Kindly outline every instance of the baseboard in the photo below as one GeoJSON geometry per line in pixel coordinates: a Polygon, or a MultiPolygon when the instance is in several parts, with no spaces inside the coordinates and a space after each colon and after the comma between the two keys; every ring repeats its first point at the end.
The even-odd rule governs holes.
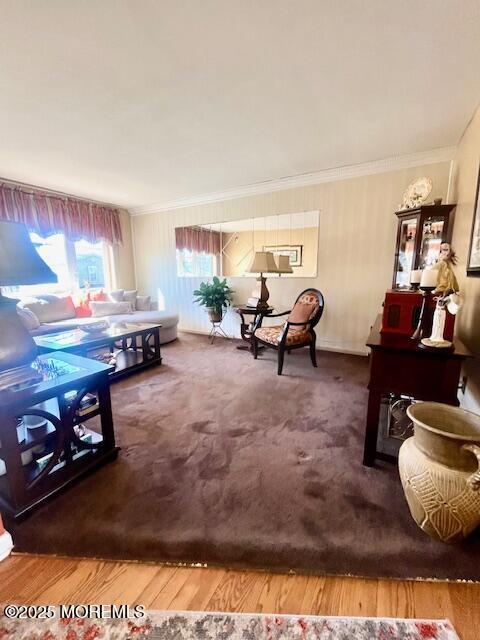
{"type": "Polygon", "coordinates": [[[349,347],[341,345],[333,345],[329,343],[322,343],[321,341],[317,341],[316,349],[322,351],[326,351],[346,354],[349,355],[364,356],[364,357],[368,356],[368,350],[364,347],[349,347]]]}
{"type": "Polygon", "coordinates": [[[11,535],[5,530],[4,533],[0,535],[0,561],[6,559],[10,554],[13,548],[13,541],[11,535]]]}
{"type": "MultiPolygon", "coordinates": [[[[351,344],[348,346],[340,344],[334,344],[327,342],[323,342],[317,339],[316,349],[320,351],[326,351],[347,354],[347,355],[368,356],[368,349],[364,346],[352,346],[351,344]]],[[[197,330],[191,329],[179,329],[179,333],[185,333],[208,336],[210,334],[206,331],[197,330]]],[[[240,340],[241,336],[230,336],[231,339],[240,340]]]]}

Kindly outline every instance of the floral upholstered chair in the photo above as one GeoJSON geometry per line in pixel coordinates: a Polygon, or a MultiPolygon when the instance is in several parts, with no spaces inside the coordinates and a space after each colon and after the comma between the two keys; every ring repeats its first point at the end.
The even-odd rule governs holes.
{"type": "Polygon", "coordinates": [[[285,351],[290,352],[290,350],[309,346],[312,364],[316,368],[316,336],[314,328],[322,316],[324,308],[324,299],[321,292],[314,288],[304,290],[298,297],[292,310],[277,314],[268,315],[268,319],[279,317],[289,314],[284,325],[261,327],[264,315],[260,314],[257,318],[252,337],[253,356],[257,360],[259,344],[278,350],[278,376],[282,373],[285,351]]]}

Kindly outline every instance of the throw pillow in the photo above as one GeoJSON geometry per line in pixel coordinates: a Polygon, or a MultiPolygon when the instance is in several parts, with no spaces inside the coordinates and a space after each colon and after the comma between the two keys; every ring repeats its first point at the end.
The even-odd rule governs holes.
{"type": "Polygon", "coordinates": [[[132,313],[131,303],[126,302],[92,301],[90,304],[91,311],[92,313],[92,317],[103,317],[111,315],[127,314],[132,313]]]}
{"type": "Polygon", "coordinates": [[[91,300],[96,301],[107,301],[107,297],[104,291],[102,290],[96,292],[91,294],[91,300]]]}
{"type": "Polygon", "coordinates": [[[69,319],[75,317],[75,307],[71,296],[58,296],[51,294],[42,294],[33,299],[29,299],[20,303],[20,307],[30,309],[37,317],[40,323],[46,323],[69,319]]]}
{"type": "Polygon", "coordinates": [[[316,306],[315,304],[310,304],[296,303],[294,307],[290,313],[288,317],[288,321],[298,323],[308,322],[314,313],[316,306]]]}
{"type": "Polygon", "coordinates": [[[124,293],[124,289],[116,289],[118,290],[114,290],[109,293],[109,297],[112,302],[122,302],[123,300],[124,293]]]}
{"type": "Polygon", "coordinates": [[[136,310],[136,306],[137,290],[125,290],[124,293],[123,297],[123,301],[125,301],[131,303],[132,309],[134,311],[136,310]]]}
{"type": "Polygon", "coordinates": [[[34,312],[27,308],[17,308],[17,312],[23,325],[24,325],[27,330],[31,331],[37,329],[40,325],[39,319],[37,317],[34,312]]]}
{"type": "Polygon", "coordinates": [[[150,311],[151,309],[151,297],[149,296],[137,296],[136,301],[136,310],[139,311],[150,311]]]}
{"type": "Polygon", "coordinates": [[[74,294],[73,299],[75,307],[75,313],[76,317],[90,317],[91,315],[90,304],[91,296],[89,288],[78,292],[74,294]]]}
{"type": "Polygon", "coordinates": [[[90,307],[90,303],[87,301],[82,301],[79,305],[75,307],[75,311],[76,317],[90,317],[92,314],[90,307]]]}

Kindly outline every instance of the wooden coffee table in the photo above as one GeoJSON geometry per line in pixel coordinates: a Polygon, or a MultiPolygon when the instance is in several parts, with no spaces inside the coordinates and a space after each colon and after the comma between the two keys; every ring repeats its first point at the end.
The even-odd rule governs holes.
{"type": "Polygon", "coordinates": [[[126,322],[113,325],[101,333],[93,334],[85,332],[78,328],[67,331],[34,337],[39,353],[48,353],[54,351],[63,351],[106,362],[114,360],[114,368],[109,375],[111,380],[122,378],[148,367],[161,365],[162,360],[160,350],[160,331],[161,325],[145,323],[130,323],[126,322]],[[98,356],[103,348],[106,358],[98,356]]]}

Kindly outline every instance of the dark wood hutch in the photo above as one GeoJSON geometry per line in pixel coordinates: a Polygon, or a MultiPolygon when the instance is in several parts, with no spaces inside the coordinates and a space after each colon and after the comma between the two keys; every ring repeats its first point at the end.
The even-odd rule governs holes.
{"type": "Polygon", "coordinates": [[[395,212],[398,219],[398,225],[393,277],[392,289],[410,289],[410,271],[420,269],[436,262],[441,242],[451,242],[455,204],[433,204],[431,205],[423,205],[413,209],[402,210],[395,212]]]}

